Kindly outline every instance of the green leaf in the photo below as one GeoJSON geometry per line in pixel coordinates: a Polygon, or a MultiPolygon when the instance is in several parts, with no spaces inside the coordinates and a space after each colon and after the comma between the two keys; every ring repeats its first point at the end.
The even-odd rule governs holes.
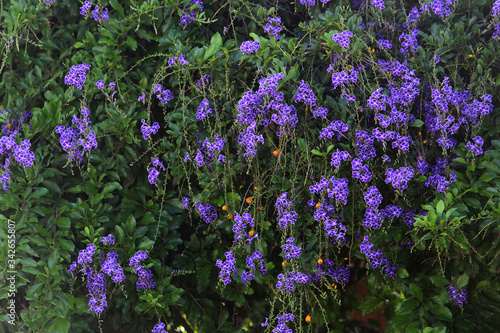
{"type": "Polygon", "coordinates": [[[51,332],[64,333],[69,331],[70,327],[70,321],[66,318],[64,318],[58,317],[55,322],[49,327],[48,331],[51,332]]]}
{"type": "Polygon", "coordinates": [[[405,268],[401,267],[397,269],[397,276],[399,276],[399,277],[404,279],[409,277],[409,273],[408,272],[405,268]]]}
{"type": "Polygon", "coordinates": [[[444,202],[441,200],[437,203],[436,208],[436,210],[439,215],[443,213],[445,206],[444,202]]]}
{"type": "Polygon", "coordinates": [[[71,226],[71,222],[69,218],[65,217],[62,217],[58,219],[56,223],[57,225],[58,226],[62,228],[69,228],[71,226]]]}
{"type": "Polygon", "coordinates": [[[110,0],[110,5],[119,12],[124,17],[125,15],[124,10],[120,3],[119,4],[118,0],[110,0]]]}
{"type": "Polygon", "coordinates": [[[424,123],[422,120],[418,119],[417,119],[412,123],[409,125],[412,127],[417,127],[417,128],[421,127],[424,123]]]}
{"type": "Polygon", "coordinates": [[[401,305],[399,309],[399,313],[410,313],[415,310],[418,306],[419,305],[419,301],[418,300],[414,298],[410,298],[410,299],[405,300],[401,305]]]}
{"type": "Polygon", "coordinates": [[[136,220],[134,216],[133,215],[129,215],[126,222],[126,229],[128,233],[128,234],[132,234],[134,231],[136,227],[136,220]]]}
{"type": "Polygon", "coordinates": [[[30,195],[30,199],[37,199],[43,196],[49,192],[47,188],[38,188],[37,190],[30,195]]]}
{"type": "Polygon", "coordinates": [[[412,283],[410,283],[409,288],[411,294],[421,302],[423,301],[423,294],[421,290],[416,284],[412,283]]]}
{"type": "Polygon", "coordinates": [[[461,289],[467,286],[469,281],[469,276],[466,274],[462,274],[458,279],[456,284],[456,288],[461,289]]]}
{"type": "Polygon", "coordinates": [[[323,153],[315,149],[314,149],[310,151],[312,152],[311,153],[315,155],[325,157],[326,155],[326,153],[323,153]]]}
{"type": "Polygon", "coordinates": [[[220,46],[222,45],[222,40],[221,36],[219,32],[218,32],[212,36],[211,40],[210,45],[205,52],[203,59],[203,61],[205,61],[209,58],[215,54],[220,50],[220,46]]]}
{"type": "Polygon", "coordinates": [[[453,319],[453,316],[450,310],[445,306],[439,305],[435,305],[431,307],[430,306],[429,312],[437,318],[441,320],[449,321],[450,323],[453,319]]]}
{"type": "Polygon", "coordinates": [[[360,305],[359,304],[359,309],[363,314],[364,315],[371,313],[377,310],[381,307],[383,303],[378,297],[372,296],[367,296],[365,297],[364,297],[360,305]]]}

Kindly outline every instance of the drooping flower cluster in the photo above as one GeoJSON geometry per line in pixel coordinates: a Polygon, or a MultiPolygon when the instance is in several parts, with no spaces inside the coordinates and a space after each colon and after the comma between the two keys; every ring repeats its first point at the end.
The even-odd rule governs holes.
{"type": "Polygon", "coordinates": [[[154,333],[167,333],[169,332],[165,330],[165,324],[161,322],[157,324],[156,324],[153,328],[151,332],[154,333]]]}
{"type": "Polygon", "coordinates": [[[240,51],[246,53],[246,54],[250,54],[258,51],[261,47],[259,41],[246,41],[242,43],[240,47],[240,51]]]}
{"type": "Polygon", "coordinates": [[[183,208],[186,209],[190,209],[190,205],[189,207],[190,202],[190,198],[186,197],[183,197],[182,200],[183,208]]]}
{"type": "Polygon", "coordinates": [[[225,155],[221,154],[226,140],[219,137],[219,134],[217,134],[214,142],[210,142],[208,138],[205,138],[205,142],[199,143],[199,149],[197,149],[197,154],[194,159],[195,165],[197,168],[201,167],[205,165],[211,169],[213,169],[211,164],[217,157],[217,161],[221,163],[225,163],[225,155]]]}
{"type": "Polygon", "coordinates": [[[96,83],[97,88],[102,91],[103,91],[108,101],[114,104],[116,103],[116,98],[114,98],[114,96],[116,93],[115,86],[117,85],[113,82],[108,83],[108,87],[105,91],[104,87],[105,85],[103,80],[98,80],[96,83]]]}
{"type": "Polygon", "coordinates": [[[297,246],[293,243],[295,239],[294,237],[289,237],[291,238],[286,239],[286,241],[282,246],[283,251],[285,259],[287,260],[296,259],[300,257],[301,253],[301,247],[297,246]]]}
{"type": "Polygon", "coordinates": [[[86,79],[87,78],[86,73],[90,68],[91,66],[84,63],[81,64],[72,66],[69,72],[66,76],[65,79],[65,83],[66,85],[75,86],[80,89],[82,89],[86,79]]]}
{"type": "Polygon", "coordinates": [[[190,1],[184,5],[183,10],[183,16],[182,14],[179,26],[180,25],[186,26],[191,23],[194,22],[197,14],[197,12],[202,12],[204,8],[203,1],[201,0],[192,0],[190,1]],[[195,6],[194,8],[192,7],[195,6]],[[189,9],[192,8],[194,9],[189,9]]]}
{"type": "Polygon", "coordinates": [[[314,274],[311,274],[310,279],[311,283],[318,283],[321,279],[328,278],[328,277],[332,279],[334,283],[338,283],[347,284],[349,281],[350,276],[350,272],[349,265],[341,266],[336,268],[332,267],[336,264],[331,260],[327,259],[324,261],[324,265],[315,269],[314,274]]]}
{"type": "Polygon", "coordinates": [[[373,268],[382,268],[385,273],[391,278],[395,278],[396,272],[398,265],[392,266],[389,263],[387,257],[383,255],[383,252],[379,249],[372,251],[373,244],[369,242],[368,237],[369,236],[365,236],[363,241],[360,246],[361,253],[365,254],[367,259],[372,267],[373,268]]]}
{"type": "Polygon", "coordinates": [[[107,8],[100,8],[96,5],[93,11],[92,12],[92,17],[95,21],[99,22],[104,21],[109,19],[108,10],[107,8]]]}
{"type": "Polygon", "coordinates": [[[245,148],[245,152],[243,156],[246,157],[251,157],[256,155],[257,151],[256,147],[258,142],[264,145],[264,139],[262,135],[255,135],[255,130],[257,125],[256,122],[252,122],[247,126],[246,130],[242,131],[238,136],[237,143],[245,148]]]}
{"type": "Polygon", "coordinates": [[[159,93],[155,96],[164,104],[166,104],[174,97],[172,92],[168,89],[166,89],[164,90],[161,84],[157,84],[154,89],[153,93],[159,93]]]}
{"type": "Polygon", "coordinates": [[[225,286],[231,282],[231,274],[236,277],[238,274],[238,270],[235,265],[236,261],[234,258],[232,250],[227,252],[225,254],[226,259],[223,263],[220,259],[217,260],[216,265],[220,270],[219,277],[223,282],[225,286]]]}
{"type": "Polygon", "coordinates": [[[279,33],[280,33],[282,29],[280,25],[281,25],[281,17],[275,17],[277,18],[268,17],[268,23],[266,23],[266,25],[264,29],[264,32],[268,33],[270,35],[274,36],[276,42],[280,39],[279,33]]]}
{"type": "Polygon", "coordinates": [[[473,142],[469,141],[467,143],[465,147],[475,156],[480,155],[483,153],[482,147],[483,143],[483,139],[481,137],[477,136],[473,138],[473,142]]]}
{"type": "Polygon", "coordinates": [[[168,60],[168,64],[170,68],[171,67],[176,63],[178,63],[181,65],[185,65],[190,63],[186,60],[185,59],[185,55],[181,54],[179,57],[175,56],[168,60]]]}
{"type": "Polygon", "coordinates": [[[383,198],[376,186],[372,186],[368,188],[364,196],[364,199],[368,207],[365,213],[365,218],[362,225],[368,228],[380,229],[382,223],[379,210],[378,208],[382,202],[383,198]]]}
{"type": "Polygon", "coordinates": [[[456,174],[452,171],[449,172],[449,181],[446,176],[448,164],[449,164],[447,160],[440,158],[436,158],[436,164],[430,167],[430,171],[431,173],[425,183],[425,186],[428,187],[432,186],[436,188],[436,190],[442,193],[446,193],[449,185],[455,182],[457,178],[456,174]]]}
{"type": "Polygon", "coordinates": [[[205,119],[207,116],[207,115],[212,113],[212,109],[209,106],[210,101],[207,99],[203,99],[203,100],[198,107],[196,117],[196,119],[201,120],[205,119]]]}
{"type": "Polygon", "coordinates": [[[336,131],[337,134],[337,140],[340,140],[344,134],[342,134],[346,132],[349,130],[349,126],[341,121],[340,120],[336,120],[336,121],[331,122],[327,127],[322,129],[319,136],[319,140],[320,140],[326,137],[326,138],[331,139],[334,135],[336,131]]]}
{"type": "Polygon", "coordinates": [[[277,200],[275,206],[278,211],[278,222],[281,230],[287,229],[290,225],[294,225],[297,220],[298,220],[298,216],[297,212],[293,211],[287,211],[292,207],[292,202],[287,199],[288,192],[283,192],[277,200]]]}
{"type": "Polygon", "coordinates": [[[159,159],[160,158],[153,158],[152,161],[153,167],[149,168],[148,171],[148,180],[150,184],[157,184],[157,179],[160,173],[161,172],[157,169],[161,168],[163,171],[167,171],[166,170],[163,164],[159,159]]]}
{"type": "Polygon", "coordinates": [[[461,289],[460,291],[455,287],[452,285],[450,285],[446,287],[446,288],[450,295],[450,301],[455,301],[457,306],[463,306],[464,302],[467,303],[467,293],[466,289],[461,289]]]}
{"type": "Polygon", "coordinates": [[[153,289],[155,286],[155,282],[154,282],[152,273],[150,269],[144,269],[140,263],[148,258],[148,254],[144,251],[138,251],[134,256],[129,259],[129,266],[134,268],[134,272],[138,275],[138,279],[136,283],[136,288],[138,292],[141,289],[147,290],[148,288],[153,289]]]}
{"type": "MultiPolygon", "coordinates": [[[[4,172],[0,176],[0,185],[4,184],[2,189],[6,190],[9,188],[10,178],[10,166],[13,164],[14,160],[18,162],[21,167],[33,166],[35,155],[30,149],[31,145],[30,141],[26,139],[17,144],[16,137],[24,134],[22,125],[29,122],[32,115],[30,111],[25,110],[20,120],[19,118],[5,120],[0,132],[0,171],[4,172]]],[[[0,110],[0,113],[5,116],[7,112],[0,110]]]]}
{"type": "Polygon", "coordinates": [[[301,102],[303,102],[309,106],[312,107],[316,106],[317,99],[314,93],[309,87],[309,85],[302,80],[299,87],[296,92],[294,96],[294,99],[296,103],[301,102]]]}
{"type": "Polygon", "coordinates": [[[352,167],[352,177],[358,179],[362,182],[369,182],[372,178],[372,174],[369,170],[369,166],[370,165],[366,164],[363,165],[361,160],[358,158],[354,158],[351,163],[352,167]]]}
{"type": "Polygon", "coordinates": [[[303,273],[299,272],[292,271],[285,274],[282,273],[278,275],[278,281],[275,287],[279,289],[279,290],[287,292],[287,293],[292,292],[295,290],[295,283],[299,283],[304,284],[308,283],[309,279],[307,275],[303,273]]]}
{"type": "Polygon", "coordinates": [[[352,83],[356,83],[358,79],[359,71],[353,67],[353,68],[349,69],[349,71],[343,71],[335,72],[333,67],[334,66],[330,65],[327,70],[327,72],[332,72],[331,77],[332,81],[333,89],[337,89],[337,87],[339,87],[343,88],[349,85],[350,81],[352,83]]]}
{"type": "Polygon", "coordinates": [[[402,193],[408,186],[408,182],[414,177],[414,168],[411,166],[407,167],[402,167],[398,169],[394,170],[393,168],[388,168],[385,173],[386,177],[385,182],[387,184],[391,183],[394,189],[402,193]]]}
{"type": "Polygon", "coordinates": [[[339,151],[339,149],[336,150],[336,151],[332,153],[331,164],[333,166],[335,166],[335,168],[339,168],[342,160],[345,161],[347,161],[352,158],[348,151],[339,151]]]}
{"type": "Polygon", "coordinates": [[[255,251],[252,255],[247,256],[246,261],[247,267],[250,271],[243,270],[241,277],[241,281],[246,284],[250,282],[253,279],[255,279],[255,271],[257,268],[256,264],[254,261],[258,260],[260,268],[259,269],[260,274],[262,275],[267,273],[267,268],[263,259],[263,255],[259,251],[255,251]]]}
{"type": "Polygon", "coordinates": [[[433,0],[428,3],[429,7],[432,9],[435,14],[442,18],[444,17],[448,17],[451,13],[451,8],[448,6],[452,6],[456,1],[457,0],[433,0]]]}
{"type": "Polygon", "coordinates": [[[151,134],[156,134],[158,131],[160,127],[158,123],[159,122],[154,122],[152,126],[150,126],[146,125],[146,120],[144,119],[141,120],[142,124],[141,129],[144,140],[149,140],[151,134]]]}
{"type": "Polygon", "coordinates": [[[381,9],[385,9],[385,4],[384,0],[371,0],[371,5],[377,8],[381,9]]]}
{"type": "Polygon", "coordinates": [[[353,35],[351,31],[347,30],[343,31],[344,32],[334,34],[332,38],[334,42],[338,44],[342,47],[344,48],[348,48],[350,43],[350,42],[349,38],[353,37],[353,35]]]}
{"type": "Polygon", "coordinates": [[[217,212],[215,209],[211,204],[207,204],[205,205],[200,202],[197,202],[195,206],[201,214],[201,218],[207,223],[213,223],[216,218],[217,220],[218,216],[217,212]]]}
{"type": "Polygon", "coordinates": [[[234,233],[234,242],[237,243],[244,239],[245,236],[248,235],[247,228],[249,226],[253,227],[255,226],[254,221],[250,214],[248,213],[243,213],[241,216],[239,213],[235,212],[233,228],[232,229],[234,233]]]}
{"type": "Polygon", "coordinates": [[[68,152],[67,159],[79,163],[83,162],[83,154],[85,151],[88,155],[93,148],[97,148],[96,136],[91,125],[90,127],[91,122],[89,119],[90,113],[89,108],[83,107],[81,111],[81,117],[79,118],[75,115],[73,115],[72,124],[76,126],[76,129],[71,127],[66,127],[62,125],[55,127],[55,132],[61,135],[59,139],[64,151],[68,152]]]}
{"type": "Polygon", "coordinates": [[[196,87],[199,89],[210,89],[210,85],[212,81],[211,79],[211,75],[205,75],[199,79],[196,84],[196,87]]]}

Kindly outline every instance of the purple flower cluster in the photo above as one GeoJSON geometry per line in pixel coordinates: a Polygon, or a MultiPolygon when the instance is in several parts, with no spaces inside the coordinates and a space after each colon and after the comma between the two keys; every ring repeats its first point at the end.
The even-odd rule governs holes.
{"type": "Polygon", "coordinates": [[[332,38],[334,42],[338,44],[342,47],[344,48],[348,48],[350,43],[350,42],[349,38],[353,37],[353,35],[351,31],[347,30],[343,31],[344,32],[334,34],[332,38]]]}
{"type": "Polygon", "coordinates": [[[197,88],[202,89],[206,89],[204,88],[210,89],[210,85],[212,81],[211,80],[211,75],[204,75],[197,81],[196,86],[197,88]]]}
{"type": "Polygon", "coordinates": [[[107,235],[109,236],[102,237],[101,242],[102,243],[106,245],[114,245],[115,243],[115,239],[113,235],[111,234],[107,235]]]}
{"type": "Polygon", "coordinates": [[[316,118],[320,117],[324,119],[326,119],[326,117],[328,113],[328,109],[324,107],[316,107],[312,109],[312,113],[314,118],[316,118]]]}
{"type": "Polygon", "coordinates": [[[88,11],[91,7],[92,5],[90,1],[85,1],[83,5],[80,8],[80,14],[82,15],[86,15],[88,11]]]}
{"type": "Polygon", "coordinates": [[[144,269],[140,263],[148,258],[148,254],[144,251],[138,251],[134,256],[129,259],[129,266],[134,268],[134,272],[138,275],[138,280],[136,283],[136,288],[138,292],[141,289],[147,290],[149,288],[155,288],[155,282],[153,281],[153,277],[152,272],[148,269],[144,269]]]}
{"type": "Polygon", "coordinates": [[[285,255],[285,259],[287,260],[296,259],[300,257],[301,253],[301,247],[296,246],[293,242],[294,242],[295,238],[293,237],[289,237],[291,238],[286,239],[286,241],[282,246],[283,251],[285,255]]]}
{"type": "Polygon", "coordinates": [[[363,165],[361,160],[358,158],[354,158],[351,163],[352,167],[352,177],[358,179],[362,182],[368,182],[372,179],[372,175],[370,171],[369,170],[369,165],[367,164],[363,165]]]}
{"type": "Polygon", "coordinates": [[[302,80],[299,87],[296,92],[294,96],[294,99],[296,103],[301,102],[303,102],[311,107],[317,106],[316,105],[317,100],[316,98],[313,91],[309,88],[309,85],[302,80]]]}
{"type": "Polygon", "coordinates": [[[321,205],[314,213],[313,217],[316,222],[324,224],[325,232],[326,236],[334,243],[338,245],[343,245],[347,242],[345,238],[346,232],[346,227],[341,223],[342,219],[335,211],[335,207],[327,201],[324,201],[321,205]]]}
{"type": "MultiPolygon", "coordinates": [[[[109,276],[111,276],[111,278],[115,283],[122,282],[125,278],[124,274],[123,269],[118,262],[119,258],[117,254],[113,251],[109,251],[106,256],[106,260],[101,264],[101,270],[109,276]]],[[[112,242],[114,243],[114,237],[112,242]]],[[[109,236],[113,237],[114,236],[109,235],[109,236]]]]}
{"type": "Polygon", "coordinates": [[[204,8],[202,0],[192,0],[190,1],[184,5],[183,9],[183,13],[186,13],[181,16],[180,25],[186,26],[186,25],[191,23],[194,22],[197,14],[197,12],[202,12],[204,8]],[[193,9],[191,10],[189,9],[193,7],[191,6],[197,6],[193,9]]]}
{"type": "Polygon", "coordinates": [[[455,301],[457,306],[463,306],[464,302],[467,303],[467,293],[466,289],[461,289],[460,291],[455,287],[452,285],[450,285],[446,287],[446,288],[450,295],[450,301],[455,301]]]}
{"type": "Polygon", "coordinates": [[[259,260],[259,267],[260,265],[259,271],[261,275],[265,274],[267,273],[267,269],[265,265],[265,263],[263,259],[263,255],[258,251],[256,251],[251,255],[247,256],[246,261],[247,266],[250,271],[243,270],[241,277],[242,282],[246,284],[247,284],[253,279],[255,279],[255,275],[256,265],[254,262],[255,260],[259,260]]]}
{"type": "Polygon", "coordinates": [[[346,151],[339,151],[339,149],[338,149],[334,152],[333,152],[331,160],[331,166],[335,166],[335,168],[339,168],[342,160],[344,161],[348,161],[351,157],[352,158],[350,154],[346,151]]]}
{"type": "Polygon", "coordinates": [[[157,178],[161,172],[158,170],[160,167],[163,171],[167,171],[166,170],[162,162],[157,158],[153,158],[152,161],[153,167],[149,168],[148,171],[148,180],[150,184],[157,184],[157,178]],[[157,170],[156,168],[157,166],[158,168],[157,170]]]}
{"type": "Polygon", "coordinates": [[[386,184],[391,183],[395,190],[402,192],[408,187],[408,183],[414,176],[414,168],[411,166],[407,167],[402,167],[398,169],[394,170],[393,168],[388,168],[385,173],[386,177],[385,182],[386,184]]]}
{"type": "Polygon", "coordinates": [[[182,199],[183,209],[190,209],[189,204],[190,202],[190,198],[187,197],[183,197],[182,199]]]}
{"type": "Polygon", "coordinates": [[[309,7],[311,7],[315,5],[315,0],[299,0],[302,5],[309,7]]]}
{"type": "Polygon", "coordinates": [[[155,93],[159,93],[155,96],[164,104],[166,104],[174,97],[172,92],[168,89],[163,90],[163,88],[161,84],[157,84],[153,92],[155,93]]]}
{"type": "Polygon", "coordinates": [[[348,179],[346,178],[339,179],[337,180],[334,175],[331,179],[327,179],[323,175],[321,180],[315,184],[309,187],[311,194],[320,194],[326,190],[328,194],[328,198],[332,199],[335,197],[337,203],[340,202],[344,205],[348,204],[347,203],[347,198],[349,193],[348,186],[348,179]],[[330,183],[333,186],[330,189],[330,183]]]}
{"type": "Polygon", "coordinates": [[[225,155],[221,154],[226,140],[219,137],[218,133],[214,141],[215,142],[210,142],[208,138],[205,138],[205,142],[199,143],[199,149],[197,149],[197,154],[194,159],[196,167],[201,167],[205,165],[210,168],[214,168],[210,164],[217,158],[217,162],[225,163],[225,155]]]}
{"type": "Polygon", "coordinates": [[[377,8],[381,9],[385,9],[385,5],[384,0],[371,0],[371,5],[377,8]]]}
{"type": "Polygon", "coordinates": [[[347,71],[333,72],[333,67],[331,64],[327,70],[328,72],[332,72],[331,77],[332,81],[333,89],[335,89],[339,86],[344,87],[350,84],[349,83],[349,82],[356,83],[359,73],[359,71],[354,68],[350,68],[349,73],[347,71]]]}
{"type": "MultiPolygon", "coordinates": [[[[15,137],[24,135],[22,127],[22,123],[28,123],[32,115],[30,111],[24,111],[21,119],[17,118],[4,122],[1,131],[2,136],[0,138],[0,157],[4,160],[0,164],[0,170],[4,172],[0,176],[0,185],[3,184],[3,189],[6,190],[9,188],[10,178],[10,167],[13,161],[14,160],[24,167],[33,165],[35,157],[34,153],[30,150],[31,145],[29,140],[24,140],[18,145],[15,139],[15,137]]],[[[5,117],[7,111],[0,111],[5,117]]]]}
{"type": "Polygon", "coordinates": [[[218,216],[218,215],[215,209],[212,205],[208,204],[204,205],[200,202],[197,202],[195,206],[201,214],[201,218],[207,223],[213,223],[216,218],[217,220],[218,216]]]}
{"type": "Polygon", "coordinates": [[[55,132],[61,135],[60,138],[60,142],[63,148],[68,154],[67,159],[78,163],[83,162],[83,152],[89,153],[93,148],[97,148],[96,136],[91,125],[90,127],[91,122],[89,119],[90,113],[89,108],[83,107],[81,111],[81,118],[77,118],[77,116],[73,114],[72,124],[76,126],[76,128],[61,126],[56,126],[55,132]]]}
{"type": "Polygon", "coordinates": [[[233,276],[237,276],[238,272],[238,270],[235,265],[236,262],[234,258],[232,250],[225,253],[226,260],[223,262],[219,259],[217,260],[216,265],[220,270],[219,277],[223,282],[225,286],[231,282],[231,273],[233,276]]]}
{"type": "Polygon", "coordinates": [[[339,283],[346,284],[349,282],[350,274],[350,270],[348,264],[344,266],[333,268],[334,262],[328,259],[326,259],[323,266],[316,268],[313,275],[310,276],[310,281],[314,283],[318,283],[321,279],[329,277],[335,282],[333,283],[339,283]],[[326,268],[327,269],[321,269],[326,268]]]}
{"type": "Polygon", "coordinates": [[[200,104],[198,107],[196,117],[196,119],[201,120],[205,119],[207,116],[207,115],[212,113],[212,109],[209,106],[210,101],[208,99],[204,99],[200,104]]]}
{"type": "Polygon", "coordinates": [[[456,1],[457,0],[433,0],[428,3],[429,7],[432,9],[435,14],[442,18],[445,17],[449,16],[451,13],[451,9],[448,7],[453,5],[456,1]]]}
{"type": "Polygon", "coordinates": [[[389,40],[379,39],[377,45],[380,49],[391,49],[392,47],[392,45],[390,41],[389,40]]]}
{"type": "Polygon", "coordinates": [[[84,63],[81,64],[72,66],[68,74],[66,75],[65,80],[65,84],[72,86],[76,86],[77,88],[82,89],[86,79],[87,78],[86,73],[90,69],[91,65],[88,65],[84,63]]]}
{"type": "Polygon", "coordinates": [[[168,64],[170,68],[171,67],[177,62],[181,65],[185,65],[190,63],[186,60],[185,59],[185,55],[182,55],[182,53],[179,57],[175,56],[168,60],[168,64]]]}
{"type": "Polygon", "coordinates": [[[275,17],[277,18],[268,17],[268,22],[264,28],[264,32],[268,33],[270,35],[274,36],[276,42],[280,39],[279,33],[280,33],[282,29],[280,25],[281,25],[281,17],[275,17]]]}
{"type": "Polygon", "coordinates": [[[456,174],[452,171],[450,171],[449,176],[450,180],[447,180],[446,174],[446,170],[449,163],[445,159],[437,158],[435,166],[430,166],[431,174],[426,181],[425,184],[426,187],[434,186],[438,192],[446,193],[449,185],[455,182],[457,178],[456,174]]]}
{"type": "Polygon", "coordinates": [[[153,327],[153,328],[151,332],[154,333],[168,333],[165,329],[165,324],[161,322],[157,324],[153,327]]]}
{"type": "Polygon", "coordinates": [[[240,47],[240,51],[246,53],[246,54],[250,54],[258,51],[261,47],[259,41],[246,41],[242,43],[240,47]]]}
{"type": "Polygon", "coordinates": [[[278,275],[278,281],[276,285],[276,288],[280,289],[282,291],[289,292],[293,292],[295,289],[295,283],[299,283],[304,284],[308,283],[309,279],[307,275],[303,273],[299,272],[292,271],[286,274],[282,273],[278,275]]]}
{"type": "Polygon", "coordinates": [[[103,91],[108,101],[114,104],[116,103],[116,98],[114,98],[114,96],[116,93],[115,86],[117,85],[113,82],[111,82],[108,84],[108,88],[105,92],[104,89],[104,85],[105,85],[103,80],[98,80],[96,83],[97,88],[102,91],[103,91]]]}
{"type": "Polygon", "coordinates": [[[383,255],[383,252],[379,249],[372,251],[373,244],[369,242],[368,237],[369,236],[365,236],[363,241],[360,246],[361,253],[365,254],[367,259],[371,263],[372,268],[377,268],[381,267],[388,276],[394,279],[396,274],[396,270],[399,265],[391,266],[389,263],[387,257],[383,255]]]}
{"type": "Polygon", "coordinates": [[[149,140],[151,134],[156,134],[158,131],[160,127],[158,123],[159,122],[154,122],[152,126],[150,126],[146,125],[146,120],[144,119],[141,120],[142,124],[141,129],[144,140],[149,140]]]}
{"type": "MultiPolygon", "coordinates": [[[[273,330],[273,333],[293,333],[293,331],[288,327],[286,323],[290,321],[293,322],[295,317],[293,314],[289,314],[285,313],[285,314],[277,316],[278,324],[273,330]]],[[[305,0],[303,1],[307,1],[311,2],[312,1],[312,5],[314,5],[314,0],[305,0]]]]}
{"type": "Polygon", "coordinates": [[[298,216],[297,212],[293,211],[287,211],[292,205],[291,201],[287,199],[287,192],[284,192],[277,200],[275,206],[278,211],[278,222],[281,230],[287,229],[289,225],[294,225],[297,220],[298,220],[298,216]]]}
{"type": "Polygon", "coordinates": [[[482,147],[483,143],[483,139],[481,137],[477,136],[473,138],[473,142],[469,141],[467,143],[465,147],[475,156],[480,155],[483,153],[482,147]]]}
{"type": "Polygon", "coordinates": [[[249,226],[254,227],[254,221],[250,214],[248,213],[243,213],[241,216],[239,213],[235,212],[234,222],[233,229],[232,229],[235,234],[234,237],[234,242],[239,243],[248,233],[246,230],[248,225],[249,226]]]}
{"type": "Polygon", "coordinates": [[[104,21],[109,19],[108,10],[107,8],[101,8],[101,9],[96,5],[93,11],[92,12],[92,18],[97,22],[104,21]]]}
{"type": "Polygon", "coordinates": [[[255,156],[257,152],[257,143],[259,142],[264,145],[264,139],[262,135],[255,135],[255,130],[257,125],[256,122],[252,122],[247,126],[246,130],[240,133],[237,140],[237,143],[245,148],[245,152],[244,157],[248,157],[255,156]]]}
{"type": "Polygon", "coordinates": [[[334,135],[336,131],[337,134],[337,140],[340,140],[342,136],[344,136],[343,132],[344,133],[349,130],[349,126],[341,121],[337,120],[329,124],[326,128],[322,128],[322,129],[319,136],[319,140],[320,140],[326,137],[326,138],[331,139],[334,135]]]}
{"type": "Polygon", "coordinates": [[[400,41],[403,40],[400,51],[401,53],[406,55],[410,49],[412,53],[413,52],[414,52],[418,49],[418,45],[417,38],[419,29],[418,28],[414,28],[407,33],[402,33],[399,38],[400,41]]]}

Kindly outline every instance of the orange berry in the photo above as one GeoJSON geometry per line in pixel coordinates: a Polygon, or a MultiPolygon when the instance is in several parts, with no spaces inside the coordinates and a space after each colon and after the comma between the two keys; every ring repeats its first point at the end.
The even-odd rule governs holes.
{"type": "Polygon", "coordinates": [[[227,217],[228,219],[232,219],[234,217],[233,214],[228,214],[227,217]]]}
{"type": "Polygon", "coordinates": [[[286,260],[282,262],[282,266],[284,267],[286,262],[286,260]]]}
{"type": "Polygon", "coordinates": [[[246,197],[246,201],[249,205],[252,200],[252,197],[248,197],[247,199],[246,197]]]}
{"type": "Polygon", "coordinates": [[[305,317],[305,321],[309,323],[311,321],[311,317],[312,316],[308,315],[305,317]]]}
{"type": "Polygon", "coordinates": [[[469,58],[472,58],[474,56],[471,54],[470,53],[469,58]]]}
{"type": "Polygon", "coordinates": [[[320,208],[321,204],[318,202],[315,206],[317,209],[320,208]]]}
{"type": "Polygon", "coordinates": [[[418,135],[421,136],[423,134],[420,132],[418,132],[418,135]]]}
{"type": "Polygon", "coordinates": [[[324,264],[323,263],[323,258],[322,260],[321,258],[317,260],[317,263],[320,265],[324,264]]]}
{"type": "Polygon", "coordinates": [[[278,156],[280,154],[280,150],[277,150],[273,151],[273,156],[278,156]]]}
{"type": "Polygon", "coordinates": [[[221,208],[223,211],[227,211],[228,208],[227,205],[223,205],[221,208]]]}
{"type": "Polygon", "coordinates": [[[249,234],[250,237],[253,237],[255,233],[255,231],[254,230],[250,230],[248,234],[249,234]]]}
{"type": "Polygon", "coordinates": [[[256,186],[255,185],[254,190],[258,190],[258,187],[256,186]]]}
{"type": "Polygon", "coordinates": [[[423,143],[426,144],[427,142],[427,140],[424,140],[423,143]]]}
{"type": "Polygon", "coordinates": [[[262,210],[262,207],[258,207],[259,210],[262,210]]]}

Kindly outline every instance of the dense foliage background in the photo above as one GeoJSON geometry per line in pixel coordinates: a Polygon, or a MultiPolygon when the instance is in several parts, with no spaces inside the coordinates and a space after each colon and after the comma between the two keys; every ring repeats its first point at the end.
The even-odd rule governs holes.
{"type": "Polygon", "coordinates": [[[500,1],[382,1],[241,1],[161,0],[138,1],[1,0],[1,79],[0,200],[1,330],[11,332],[263,332],[494,332],[500,313],[499,279],[500,189],[500,1]],[[10,294],[11,263],[15,268],[15,294],[10,294]],[[15,312],[6,307],[14,301],[15,312]]]}

